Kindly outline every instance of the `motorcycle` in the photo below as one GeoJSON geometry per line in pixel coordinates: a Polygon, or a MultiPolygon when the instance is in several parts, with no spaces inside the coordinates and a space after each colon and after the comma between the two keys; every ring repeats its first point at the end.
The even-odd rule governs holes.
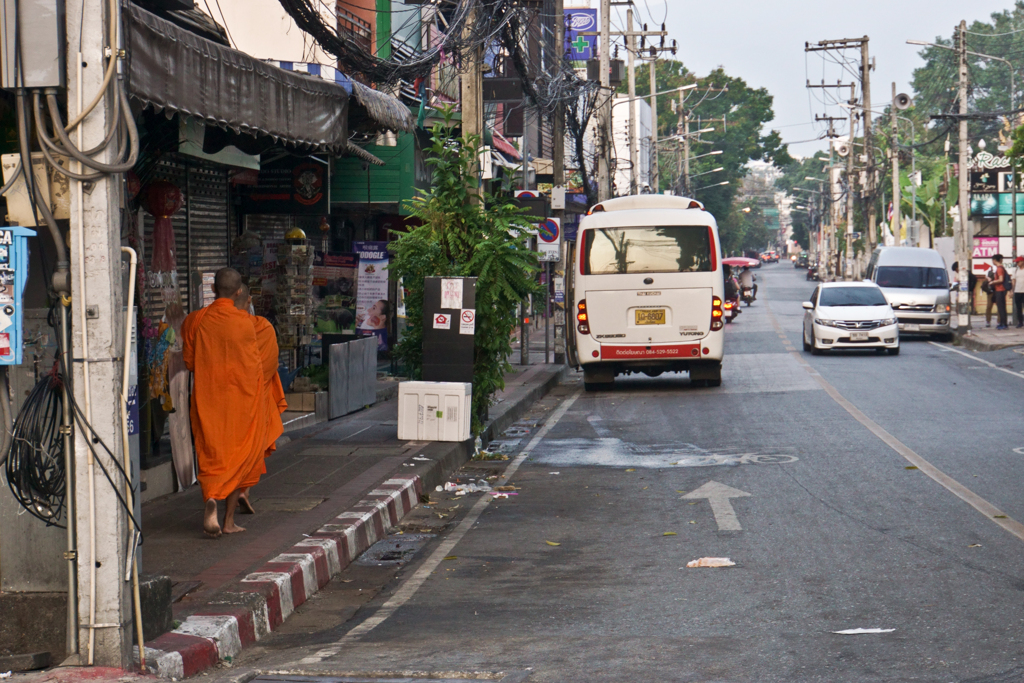
{"type": "Polygon", "coordinates": [[[741,291],[741,299],[748,307],[752,304],[755,299],[754,291],[752,287],[743,287],[741,291]]]}
{"type": "Polygon", "coordinates": [[[813,265],[809,265],[806,272],[806,280],[810,281],[814,281],[818,280],[817,266],[813,265]]]}
{"type": "Polygon", "coordinates": [[[739,284],[735,277],[730,279],[732,286],[726,288],[727,292],[731,292],[731,294],[727,294],[723,303],[723,307],[725,314],[725,322],[730,323],[738,316],[741,311],[740,306],[739,284]]]}

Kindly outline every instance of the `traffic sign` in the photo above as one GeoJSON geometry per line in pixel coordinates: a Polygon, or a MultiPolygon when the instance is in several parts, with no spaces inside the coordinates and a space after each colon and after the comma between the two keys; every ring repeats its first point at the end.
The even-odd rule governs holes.
{"type": "Polygon", "coordinates": [[[538,236],[542,241],[550,244],[557,243],[560,239],[560,227],[558,219],[550,218],[538,224],[538,236]]]}

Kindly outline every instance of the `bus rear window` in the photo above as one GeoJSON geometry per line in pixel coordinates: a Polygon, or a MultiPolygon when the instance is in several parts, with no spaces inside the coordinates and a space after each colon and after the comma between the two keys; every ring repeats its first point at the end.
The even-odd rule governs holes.
{"type": "Polygon", "coordinates": [[[710,230],[707,225],[699,226],[634,227],[589,229],[585,231],[582,263],[584,275],[659,273],[694,272],[711,272],[713,263],[710,230]]]}

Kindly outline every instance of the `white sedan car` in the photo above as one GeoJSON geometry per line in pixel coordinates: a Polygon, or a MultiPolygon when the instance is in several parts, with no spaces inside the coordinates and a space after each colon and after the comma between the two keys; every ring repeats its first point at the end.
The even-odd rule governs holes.
{"type": "Polygon", "coordinates": [[[809,301],[804,302],[803,349],[816,355],[833,348],[852,349],[873,348],[880,353],[887,350],[890,355],[899,355],[899,332],[896,317],[880,288],[870,282],[835,282],[823,283],[816,287],[809,301]]]}

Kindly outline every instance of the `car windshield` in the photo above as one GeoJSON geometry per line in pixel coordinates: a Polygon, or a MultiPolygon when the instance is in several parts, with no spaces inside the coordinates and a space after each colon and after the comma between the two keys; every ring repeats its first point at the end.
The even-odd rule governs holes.
{"type": "Polygon", "coordinates": [[[705,226],[682,226],[587,229],[584,236],[583,261],[585,275],[642,273],[708,272],[712,269],[710,228],[705,226]]]}
{"type": "Polygon", "coordinates": [[[881,287],[920,289],[944,289],[948,287],[947,275],[945,269],[941,268],[902,266],[883,266],[878,268],[878,273],[876,279],[876,284],[881,287]]]}
{"type": "Polygon", "coordinates": [[[879,289],[875,287],[831,287],[822,289],[819,297],[818,306],[872,306],[887,305],[886,299],[879,289]]]}

